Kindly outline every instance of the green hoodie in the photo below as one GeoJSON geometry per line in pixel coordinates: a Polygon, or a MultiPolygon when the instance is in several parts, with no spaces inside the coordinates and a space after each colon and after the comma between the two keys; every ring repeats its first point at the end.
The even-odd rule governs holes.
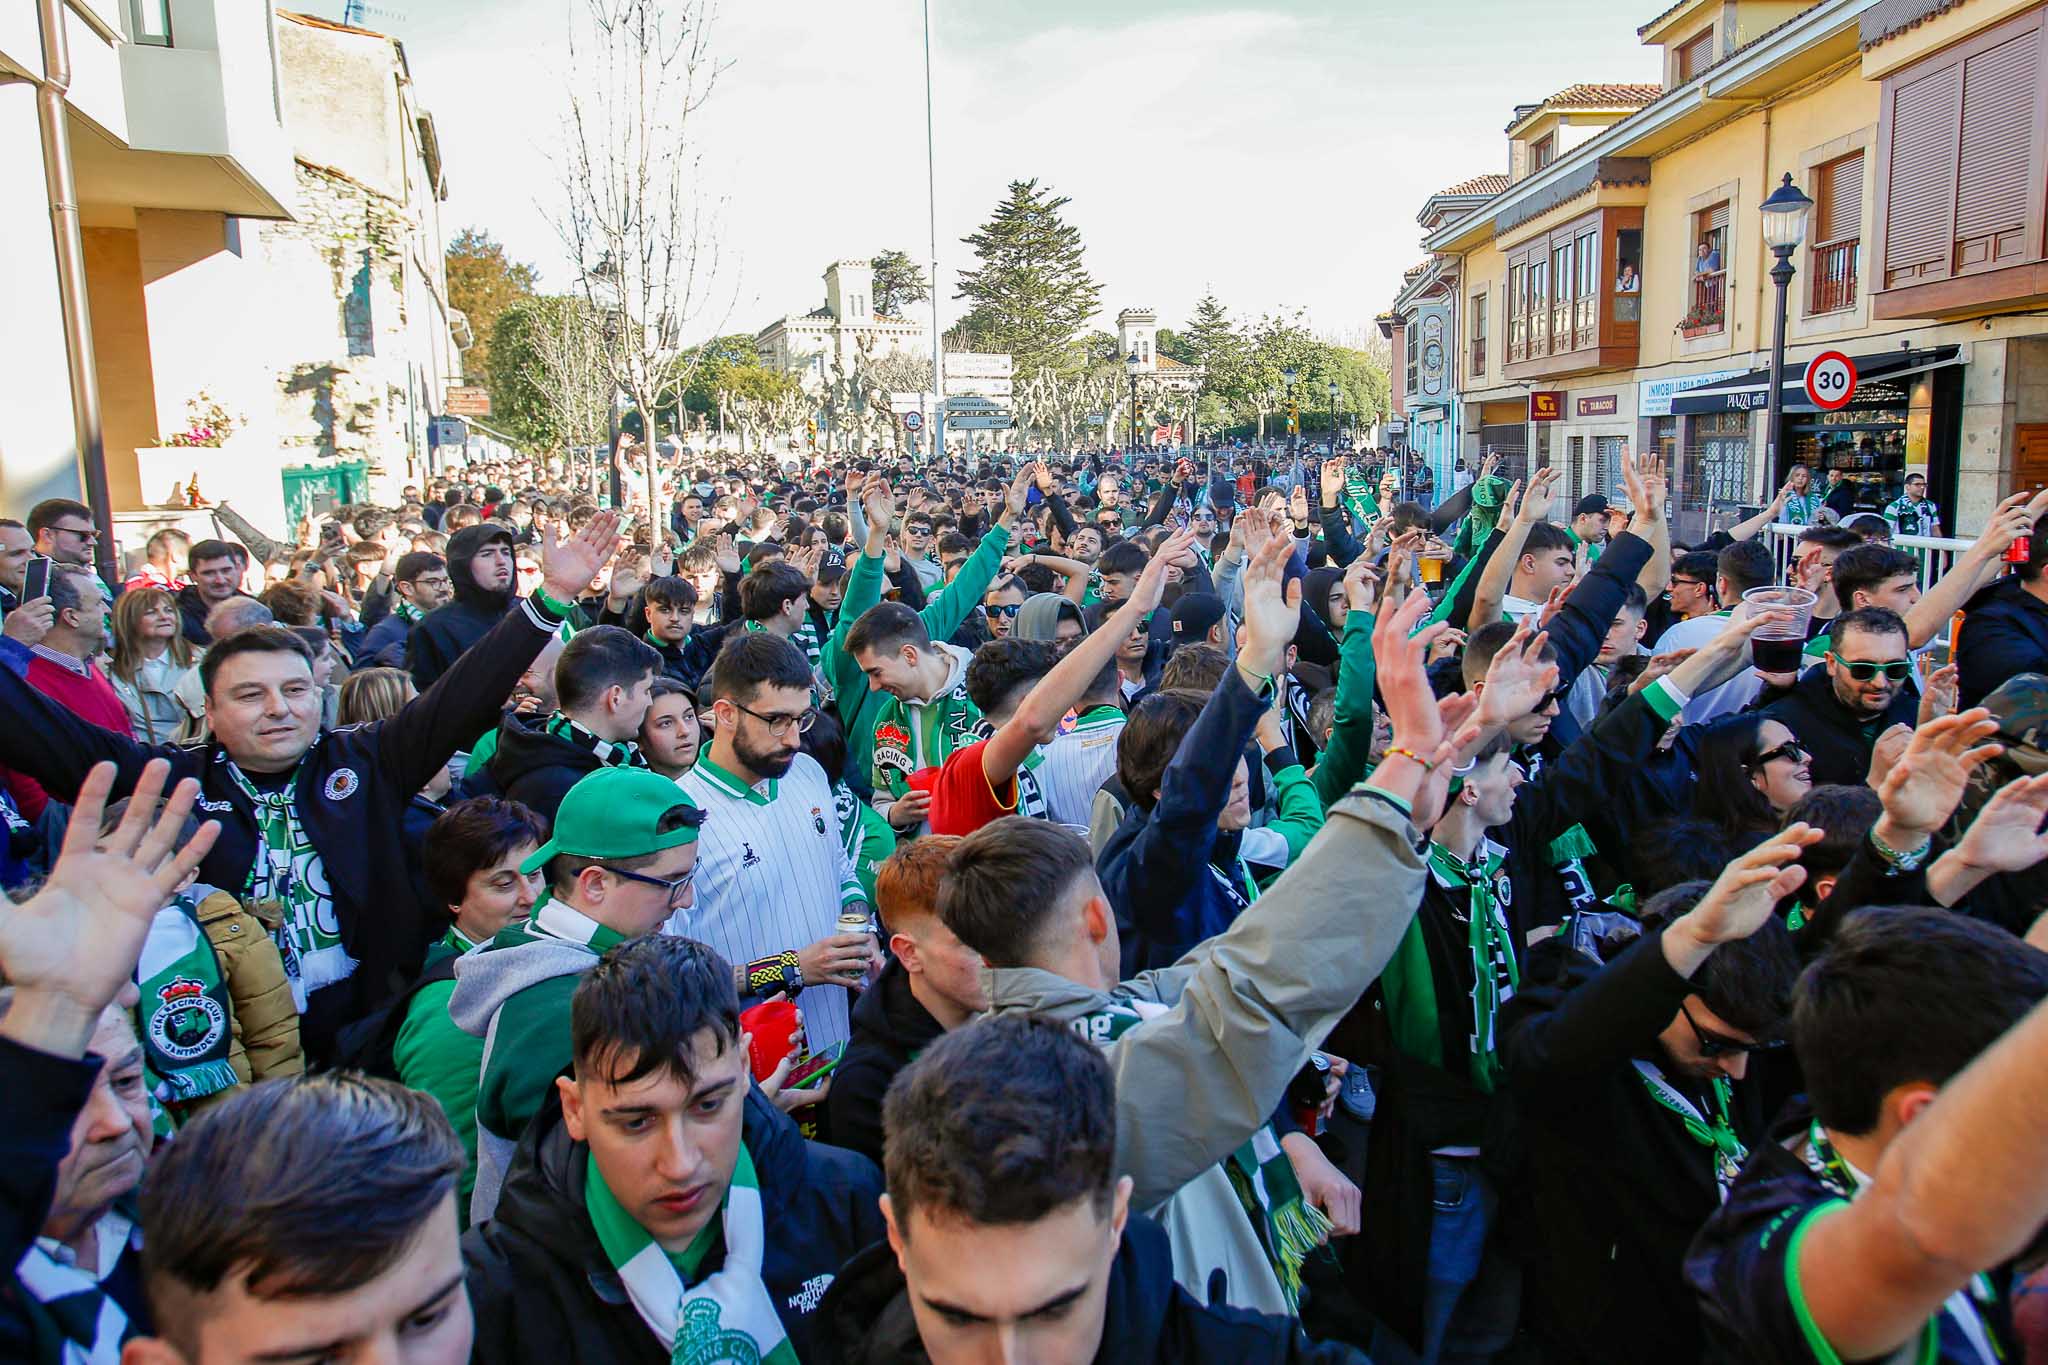
{"type": "Polygon", "coordinates": [[[871,780],[877,803],[902,797],[910,789],[908,779],[912,772],[942,765],[949,754],[972,740],[972,730],[982,715],[965,690],[965,673],[972,656],[967,650],[936,640],[932,646],[949,660],[949,674],[931,699],[917,703],[887,695],[876,715],[872,733],[873,754],[871,780]]]}

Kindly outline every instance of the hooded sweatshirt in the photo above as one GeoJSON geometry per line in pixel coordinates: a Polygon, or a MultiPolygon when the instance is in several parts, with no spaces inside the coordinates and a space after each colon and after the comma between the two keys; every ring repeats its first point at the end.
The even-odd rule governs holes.
{"type": "Polygon", "coordinates": [[[890,959],[874,986],[858,998],[851,1015],[852,1038],[833,1076],[827,1102],[829,1119],[828,1132],[834,1144],[860,1153],[879,1163],[882,1157],[883,1135],[880,1105],[894,1076],[946,1031],[912,992],[909,976],[900,959],[890,959]]]}
{"type": "Polygon", "coordinates": [[[547,729],[551,717],[525,715],[509,710],[498,728],[495,748],[486,764],[491,782],[506,797],[520,802],[552,823],[564,797],[579,779],[605,765],[595,752],[547,729]]]}
{"type": "MultiPolygon", "coordinates": [[[[1175,1281],[1167,1238],[1154,1222],[1135,1214],[1127,1222],[1109,1273],[1102,1338],[1093,1359],[1099,1365],[1173,1365],[1196,1361],[1226,1361],[1241,1365],[1334,1365],[1365,1360],[1349,1345],[1309,1342],[1294,1319],[1202,1304],[1175,1281]]],[[[890,1246],[878,1243],[849,1262],[825,1296],[821,1338],[832,1349],[818,1359],[834,1365],[922,1365],[931,1359],[919,1336],[902,1271],[890,1246]]]]}
{"type": "Polygon", "coordinates": [[[939,768],[953,751],[973,741],[973,729],[982,716],[965,689],[965,673],[972,654],[942,641],[934,641],[931,648],[948,660],[948,672],[931,699],[917,703],[888,695],[877,713],[872,730],[874,748],[871,775],[877,809],[884,809],[910,790],[909,775],[928,768],[939,768]]]}
{"type": "Polygon", "coordinates": [[[571,999],[582,974],[595,965],[602,949],[532,931],[529,923],[505,928],[489,945],[456,961],[456,987],[448,1002],[451,1019],[466,1033],[485,1040],[477,1103],[476,1181],[471,1198],[470,1221],[479,1223],[492,1215],[514,1150],[529,1122],[552,1094],[554,1078],[573,1061],[570,1022],[571,999]]]}
{"type": "Polygon", "coordinates": [[[514,538],[505,528],[485,523],[464,527],[450,538],[445,556],[454,594],[453,599],[432,612],[416,625],[407,642],[406,665],[419,689],[424,691],[464,652],[474,644],[510,609],[515,599],[511,591],[491,592],[477,584],[471,562],[484,547],[496,540],[511,546],[514,538]]]}

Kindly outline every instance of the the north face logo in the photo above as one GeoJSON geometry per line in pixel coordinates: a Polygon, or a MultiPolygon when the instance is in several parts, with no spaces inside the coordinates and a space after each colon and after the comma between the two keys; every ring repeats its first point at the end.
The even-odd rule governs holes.
{"type": "Polygon", "coordinates": [[[797,1293],[789,1297],[786,1304],[790,1309],[800,1314],[808,1315],[818,1307],[825,1293],[835,1278],[830,1272],[812,1277],[804,1283],[797,1293]]]}

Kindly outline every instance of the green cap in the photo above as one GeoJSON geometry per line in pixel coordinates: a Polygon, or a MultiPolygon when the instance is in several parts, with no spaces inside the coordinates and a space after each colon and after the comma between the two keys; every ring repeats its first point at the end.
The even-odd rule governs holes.
{"type": "Polygon", "coordinates": [[[520,865],[522,873],[535,873],[557,854],[602,860],[643,856],[695,841],[704,815],[674,781],[642,767],[603,767],[583,777],[565,795],[556,815],[551,839],[520,865]],[[688,808],[690,819],[667,833],[656,833],[660,819],[679,806],[688,808]]]}

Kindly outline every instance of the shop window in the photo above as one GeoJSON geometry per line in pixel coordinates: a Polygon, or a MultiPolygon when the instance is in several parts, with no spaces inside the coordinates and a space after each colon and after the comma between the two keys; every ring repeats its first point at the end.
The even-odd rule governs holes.
{"type": "Polygon", "coordinates": [[[1576,435],[1566,438],[1566,469],[1567,487],[1573,498],[1583,495],[1587,490],[1585,483],[1584,454],[1585,438],[1576,435]]]}
{"type": "Polygon", "coordinates": [[[1712,413],[1691,419],[1678,482],[1676,513],[1695,539],[1728,519],[1743,506],[1753,485],[1749,413],[1712,413]]]}
{"type": "Polygon", "coordinates": [[[1852,308],[1857,292],[1861,241],[1863,154],[1860,150],[1818,166],[1815,177],[1815,233],[1808,266],[1810,282],[1809,313],[1822,314],[1852,308]]]}
{"type": "Polygon", "coordinates": [[[1419,329],[1414,320],[1410,320],[1404,329],[1405,339],[1405,392],[1412,395],[1418,391],[1418,361],[1419,329]]]}
{"type": "Polygon", "coordinates": [[[1693,214],[1693,259],[1690,266],[1690,301],[1679,326],[1689,334],[1711,333],[1724,329],[1726,312],[1726,256],[1728,245],[1729,203],[1725,201],[1693,214]]]}
{"type": "Polygon", "coordinates": [[[1470,374],[1475,377],[1485,376],[1486,372],[1486,356],[1488,333],[1488,295],[1484,290],[1472,296],[1470,314],[1471,349],[1470,374]]]}
{"type": "Polygon", "coordinates": [[[1626,487],[1626,481],[1622,478],[1621,463],[1625,456],[1626,440],[1620,436],[1599,436],[1594,442],[1599,477],[1605,482],[1588,491],[1604,492],[1614,495],[1626,487]]]}

